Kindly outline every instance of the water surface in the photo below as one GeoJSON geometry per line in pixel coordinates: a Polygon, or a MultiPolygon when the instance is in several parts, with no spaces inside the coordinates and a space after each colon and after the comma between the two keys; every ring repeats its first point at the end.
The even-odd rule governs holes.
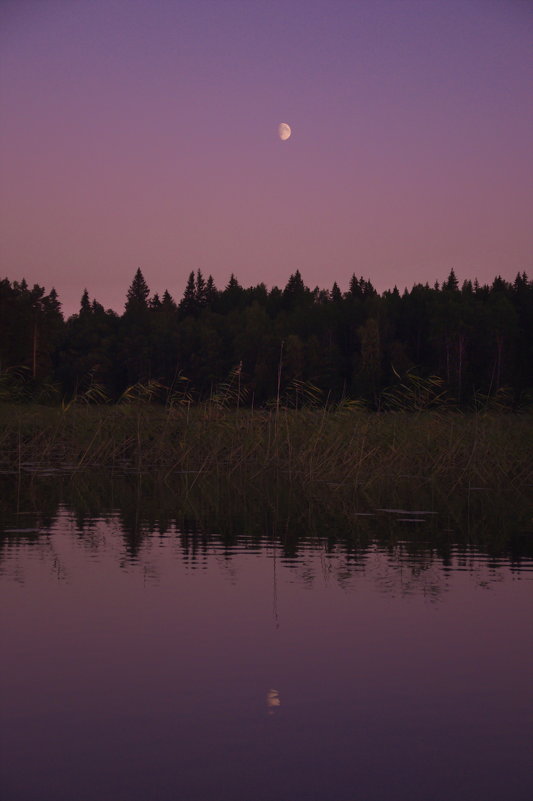
{"type": "Polygon", "coordinates": [[[395,536],[339,537],[329,529],[323,537],[287,528],[261,536],[221,531],[134,510],[80,510],[73,501],[59,503],[45,520],[16,507],[4,515],[0,566],[2,659],[1,796],[12,801],[172,801],[405,801],[527,801],[532,793],[530,752],[532,699],[531,558],[505,549],[490,553],[453,538],[437,548],[421,524],[400,523],[395,536]]]}

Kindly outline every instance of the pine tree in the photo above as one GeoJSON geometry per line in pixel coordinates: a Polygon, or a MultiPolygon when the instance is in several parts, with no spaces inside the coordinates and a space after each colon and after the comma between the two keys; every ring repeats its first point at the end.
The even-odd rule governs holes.
{"type": "Polygon", "coordinates": [[[149,288],[139,267],[128,291],[125,309],[121,322],[120,365],[123,374],[123,379],[126,384],[130,385],[137,382],[146,380],[151,374],[151,345],[150,341],[151,325],[151,313],[148,306],[149,288]]]}
{"type": "Polygon", "coordinates": [[[182,317],[195,314],[197,310],[196,293],[196,285],[194,272],[192,270],[189,275],[183,297],[179,305],[179,309],[182,317]]]}
{"type": "Polygon", "coordinates": [[[196,274],[195,291],[195,298],[198,309],[206,305],[206,284],[200,269],[198,269],[196,274]]]}
{"type": "Polygon", "coordinates": [[[305,292],[305,287],[300,271],[296,269],[295,273],[291,274],[284,290],[284,294],[288,296],[290,295],[294,297],[300,296],[305,292]]]}
{"type": "Polygon", "coordinates": [[[230,312],[234,309],[241,308],[244,304],[245,292],[234,274],[232,273],[224,291],[217,297],[217,309],[224,313],[230,312]]]}
{"type": "Polygon", "coordinates": [[[491,289],[492,292],[504,292],[508,287],[507,282],[502,279],[501,275],[497,275],[494,280],[491,289]]]}
{"type": "Polygon", "coordinates": [[[177,306],[175,302],[170,294],[166,288],[162,297],[161,306],[165,311],[170,312],[174,312],[177,310],[177,306]]]}
{"type": "Polygon", "coordinates": [[[361,278],[360,282],[360,286],[362,290],[363,297],[366,298],[372,297],[378,295],[369,278],[365,281],[361,278]]]}
{"type": "Polygon", "coordinates": [[[354,298],[362,298],[362,293],[360,287],[359,280],[356,278],[355,273],[353,273],[350,280],[349,285],[349,291],[350,295],[354,298]]]}
{"type": "Polygon", "coordinates": [[[80,313],[79,311],[80,316],[84,316],[91,313],[91,305],[88,291],[85,287],[80,303],[80,313]]]}
{"type": "Polygon", "coordinates": [[[148,307],[148,299],[150,290],[139,267],[136,272],[133,280],[127,293],[127,299],[125,309],[126,313],[138,313],[147,309],[148,307]]]}
{"type": "Polygon", "coordinates": [[[286,308],[291,309],[302,304],[308,294],[311,298],[311,294],[305,285],[299,270],[296,270],[289,278],[286,286],[283,291],[283,300],[286,308]]]}
{"type": "Polygon", "coordinates": [[[337,304],[341,303],[342,299],[342,294],[338,285],[335,281],[330,294],[331,301],[337,304]]]}
{"type": "Polygon", "coordinates": [[[448,276],[447,280],[443,283],[442,288],[443,291],[458,291],[459,286],[457,277],[453,268],[452,268],[448,276]]]}
{"type": "Polygon", "coordinates": [[[225,289],[225,291],[230,291],[241,290],[242,288],[238,280],[235,275],[231,272],[230,278],[227,285],[225,289]]]}
{"type": "Polygon", "coordinates": [[[205,295],[206,305],[210,308],[216,300],[217,294],[217,290],[212,275],[209,275],[206,283],[205,290],[205,295]]]}

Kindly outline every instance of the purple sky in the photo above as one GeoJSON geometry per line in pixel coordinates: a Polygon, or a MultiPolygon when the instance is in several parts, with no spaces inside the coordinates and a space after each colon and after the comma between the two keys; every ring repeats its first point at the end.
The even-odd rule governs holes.
{"type": "Polygon", "coordinates": [[[129,282],[140,265],[152,290],[181,296],[189,271],[200,268],[222,287],[233,270],[245,286],[262,281],[283,286],[297,267],[308,285],[328,287],[336,280],[344,289],[352,272],[369,276],[379,290],[443,279],[453,266],[459,276],[489,281],[498,273],[511,280],[519,269],[532,273],[531,244],[533,111],[531,106],[533,5],[525,0],[72,0],[3,0],[0,5],[0,243],[1,275],[57,288],[67,313],[76,311],[84,287],[103,304],[121,311],[129,282]],[[281,143],[276,130],[282,120],[292,125],[292,138],[281,143]]]}

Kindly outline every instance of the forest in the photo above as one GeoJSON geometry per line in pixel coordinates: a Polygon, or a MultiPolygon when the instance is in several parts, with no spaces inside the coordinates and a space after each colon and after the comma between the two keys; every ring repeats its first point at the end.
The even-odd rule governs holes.
{"type": "Polygon", "coordinates": [[[421,409],[448,406],[455,408],[523,408],[533,401],[533,281],[522,271],[511,284],[499,276],[489,285],[466,279],[461,286],[453,269],[440,285],[417,284],[401,293],[396,287],[379,294],[368,279],[352,276],[346,293],[335,283],[331,289],[308,288],[297,269],[282,289],[259,284],[245,289],[233,274],[224,289],[218,289],[211,276],[205,278],[200,269],[190,273],[181,299],[175,300],[168,291],[153,296],[140,268],[127,291],[123,314],[104,307],[84,290],[78,313],[64,319],[57,291],[21,281],[0,280],[0,400],[51,404],[106,403],[136,399],[172,404],[192,404],[209,401],[224,407],[238,406],[295,408],[350,403],[372,410],[421,409]]]}

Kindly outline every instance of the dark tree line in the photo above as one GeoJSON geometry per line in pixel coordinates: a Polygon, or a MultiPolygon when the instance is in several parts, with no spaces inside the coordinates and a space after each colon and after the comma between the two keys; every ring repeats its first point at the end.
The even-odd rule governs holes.
{"type": "Polygon", "coordinates": [[[124,313],[120,316],[83,293],[78,313],[64,321],[56,291],[5,279],[0,281],[0,376],[5,384],[23,380],[27,396],[39,397],[46,386],[60,398],[84,397],[117,399],[132,386],[159,386],[160,397],[173,393],[195,400],[205,399],[225,388],[227,398],[238,398],[238,402],[259,405],[276,399],[293,405],[344,398],[361,399],[373,408],[383,408],[398,387],[432,386],[459,404],[470,405],[477,397],[491,398],[504,391],[514,403],[529,399],[533,391],[533,284],[523,272],[511,283],[497,277],[490,286],[466,280],[460,287],[453,269],[442,285],[417,284],[400,294],[397,288],[379,295],[369,280],[352,276],[347,293],[334,284],[331,290],[307,288],[298,270],[291,275],[284,289],[259,285],[245,289],[232,274],[224,290],[217,289],[211,276],[205,279],[200,270],[190,274],[181,300],[177,303],[168,291],[153,296],[139,268],[128,290],[124,313]]]}

